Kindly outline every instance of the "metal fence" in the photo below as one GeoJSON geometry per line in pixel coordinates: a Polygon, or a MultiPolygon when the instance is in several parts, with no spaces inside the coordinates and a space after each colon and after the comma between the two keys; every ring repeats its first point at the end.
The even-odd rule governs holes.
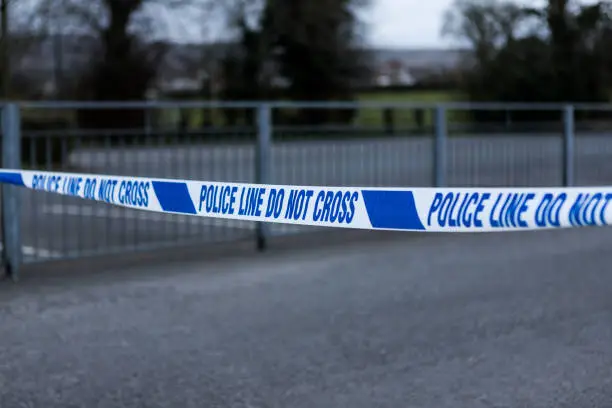
{"type": "MultiPolygon", "coordinates": [[[[525,186],[600,185],[612,183],[612,105],[548,105],[373,103],[368,104],[224,103],[186,102],[100,103],[36,102],[4,105],[2,115],[2,167],[86,172],[104,174],[242,182],[315,185],[378,186],[525,186]],[[143,113],[142,126],[122,129],[84,129],[79,124],[78,113],[95,114],[111,108],[117,112],[132,110],[143,113]],[[549,112],[550,120],[526,121],[525,114],[536,112],[549,112]],[[317,125],[317,116],[332,110],[336,119],[317,125]],[[477,112],[493,113],[487,122],[473,120],[477,112]]],[[[178,216],[135,211],[83,200],[3,186],[3,237],[5,260],[16,266],[23,262],[36,262],[156,248],[256,238],[262,245],[268,235],[299,233],[313,228],[279,225],[260,225],[250,222],[178,216]]]]}

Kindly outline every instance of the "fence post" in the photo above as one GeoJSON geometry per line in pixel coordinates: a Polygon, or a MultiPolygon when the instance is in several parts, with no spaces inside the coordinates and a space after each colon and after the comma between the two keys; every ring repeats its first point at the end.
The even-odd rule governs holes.
{"type": "MultiPolygon", "coordinates": [[[[257,140],[255,165],[256,183],[261,184],[267,184],[270,180],[270,156],[272,133],[271,112],[271,108],[269,104],[263,104],[257,107],[257,140]]],[[[256,226],[256,239],[257,249],[261,251],[265,250],[267,245],[268,229],[269,226],[264,222],[258,222],[256,226]]]]}
{"type": "Polygon", "coordinates": [[[564,123],[564,129],[563,160],[563,186],[568,187],[572,186],[574,183],[574,154],[575,132],[575,119],[574,108],[571,104],[564,107],[564,113],[563,117],[564,123]]]}
{"type": "MultiPolygon", "coordinates": [[[[7,274],[15,281],[18,279],[22,257],[21,232],[21,227],[20,223],[21,219],[21,209],[19,197],[20,191],[18,186],[2,184],[2,255],[7,274]]],[[[21,123],[19,105],[12,103],[3,106],[2,111],[2,168],[17,169],[21,168],[21,123]]]]}
{"type": "Polygon", "coordinates": [[[444,187],[446,184],[446,170],[447,162],[446,153],[447,129],[446,106],[440,105],[435,108],[435,140],[433,157],[434,167],[433,171],[434,179],[434,187],[444,187]]]}

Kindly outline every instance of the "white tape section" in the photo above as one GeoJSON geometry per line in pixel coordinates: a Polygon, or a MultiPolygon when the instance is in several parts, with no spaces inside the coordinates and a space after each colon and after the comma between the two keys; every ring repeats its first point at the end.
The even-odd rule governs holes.
{"type": "Polygon", "coordinates": [[[612,187],[564,188],[379,188],[264,185],[131,177],[103,175],[0,169],[0,182],[59,194],[104,202],[115,205],[154,212],[250,221],[258,221],[289,224],[362,229],[446,232],[470,232],[527,230],[612,225],[612,187]]]}

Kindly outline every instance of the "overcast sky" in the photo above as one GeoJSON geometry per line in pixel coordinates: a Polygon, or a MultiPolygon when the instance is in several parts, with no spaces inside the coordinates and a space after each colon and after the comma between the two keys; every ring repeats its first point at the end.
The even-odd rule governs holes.
{"type": "MultiPolygon", "coordinates": [[[[360,14],[366,25],[368,34],[367,39],[371,45],[384,47],[439,47],[449,43],[441,38],[440,33],[444,11],[452,4],[453,0],[370,0],[370,6],[360,14]]],[[[170,24],[170,37],[179,41],[185,40],[190,41],[195,40],[203,34],[197,23],[189,24],[184,22],[190,18],[181,12],[180,17],[181,24],[170,24]]],[[[208,32],[205,36],[211,40],[227,36],[221,24],[206,24],[208,32]]],[[[168,20],[172,20],[171,15],[167,14],[168,20]]],[[[198,16],[192,15],[193,19],[197,20],[198,16]]]]}
{"type": "Polygon", "coordinates": [[[441,46],[448,42],[443,40],[440,36],[443,12],[452,4],[452,0],[372,0],[371,13],[367,13],[365,17],[369,28],[369,38],[371,43],[376,46],[398,46],[422,47],[441,46]]]}
{"type": "MultiPolygon", "coordinates": [[[[366,20],[369,26],[369,37],[370,43],[376,46],[407,47],[442,47],[450,45],[450,40],[440,36],[444,12],[453,4],[453,0],[372,0],[371,11],[366,14],[366,20]]],[[[541,6],[545,0],[522,0],[521,3],[527,3],[533,5],[541,6]]],[[[597,0],[578,0],[582,4],[588,4],[597,0]]]]}
{"type": "MultiPolygon", "coordinates": [[[[450,8],[455,0],[370,0],[371,4],[362,14],[368,33],[367,39],[369,44],[379,47],[405,47],[416,48],[453,46],[451,39],[441,37],[441,30],[444,12],[450,8]]],[[[184,42],[202,41],[206,37],[208,41],[221,39],[227,35],[222,24],[208,23],[204,25],[208,31],[207,35],[203,33],[201,22],[206,19],[196,13],[183,13],[176,15],[166,8],[160,8],[156,14],[165,16],[168,23],[167,35],[174,40],[184,42]]],[[[517,0],[518,2],[538,6],[542,5],[548,0],[517,0]]],[[[573,0],[583,4],[592,3],[598,0],[573,0]]],[[[160,2],[151,2],[159,7],[160,2]]]]}

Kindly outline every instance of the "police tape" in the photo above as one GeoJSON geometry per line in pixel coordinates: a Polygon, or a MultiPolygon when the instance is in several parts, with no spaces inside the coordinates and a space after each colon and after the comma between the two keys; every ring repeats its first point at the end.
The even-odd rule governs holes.
{"type": "Polygon", "coordinates": [[[267,185],[183,180],[35,171],[0,169],[0,182],[37,190],[98,201],[129,208],[172,214],[302,225],[361,229],[448,232],[510,231],[611,225],[612,221],[612,187],[564,188],[382,188],[267,185]]]}

